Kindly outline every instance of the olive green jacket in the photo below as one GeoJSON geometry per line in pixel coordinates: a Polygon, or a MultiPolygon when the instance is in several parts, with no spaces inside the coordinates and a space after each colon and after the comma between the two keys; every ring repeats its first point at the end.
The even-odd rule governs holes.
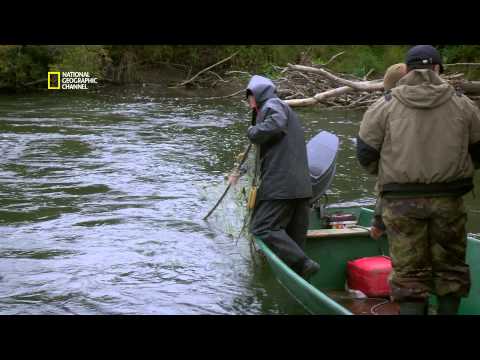
{"type": "Polygon", "coordinates": [[[410,190],[424,192],[428,187],[440,192],[446,183],[450,188],[461,187],[467,192],[473,188],[474,162],[471,146],[480,143],[480,111],[470,99],[459,93],[450,85],[439,77],[433,70],[412,70],[400,80],[397,87],[392,90],[391,95],[382,97],[368,109],[361,122],[357,145],[357,155],[361,165],[373,174],[378,174],[378,184],[380,192],[410,190]]]}

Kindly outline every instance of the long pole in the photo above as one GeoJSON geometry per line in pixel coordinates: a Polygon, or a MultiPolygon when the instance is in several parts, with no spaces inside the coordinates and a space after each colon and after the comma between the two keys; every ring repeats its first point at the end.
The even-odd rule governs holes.
{"type": "MultiPolygon", "coordinates": [[[[227,187],[224,192],[215,205],[208,213],[203,219],[203,220],[207,220],[209,216],[213,213],[222,201],[228,192],[231,187],[231,183],[230,181],[227,187]]],[[[247,148],[243,154],[243,157],[237,167],[234,169],[234,173],[238,173],[246,160],[248,156],[248,154],[252,147],[252,143],[249,143],[248,147],[247,148]]],[[[256,124],[257,109],[255,108],[252,112],[251,124],[252,126],[256,124]]]]}
{"type": "MultiPolygon", "coordinates": [[[[208,213],[203,219],[203,220],[207,220],[209,216],[213,213],[222,201],[228,192],[231,187],[231,182],[230,182],[220,198],[219,199],[215,205],[208,213]]],[[[236,172],[240,171],[241,166],[242,166],[247,158],[249,152],[252,146],[252,143],[250,143],[244,153],[240,163],[238,165],[235,169],[234,172],[236,172]]]]}

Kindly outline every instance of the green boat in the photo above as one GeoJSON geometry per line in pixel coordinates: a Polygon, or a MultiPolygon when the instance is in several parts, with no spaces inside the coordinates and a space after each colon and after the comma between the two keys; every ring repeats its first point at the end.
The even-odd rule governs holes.
{"type": "MultiPolygon", "coordinates": [[[[311,314],[364,315],[398,315],[399,305],[384,298],[357,298],[345,288],[347,262],[358,258],[381,255],[388,255],[388,239],[384,236],[378,241],[373,240],[369,235],[368,231],[373,215],[373,211],[366,208],[358,207],[356,208],[329,208],[325,213],[352,214],[356,217],[355,223],[348,228],[342,229],[328,229],[318,210],[313,208],[311,213],[310,226],[306,247],[306,253],[321,265],[321,270],[314,276],[307,281],[298,275],[273,253],[260,238],[255,239],[257,245],[264,255],[276,278],[292,297],[311,314]]],[[[472,286],[468,298],[462,299],[460,314],[479,315],[480,311],[480,240],[471,236],[467,236],[467,261],[470,266],[472,286]]],[[[436,297],[432,296],[430,300],[429,313],[434,314],[436,310],[436,297]]]]}
{"type": "MultiPolygon", "coordinates": [[[[373,216],[373,210],[361,207],[327,207],[323,200],[336,172],[337,153],[339,149],[339,140],[337,136],[323,130],[307,143],[307,154],[312,185],[313,195],[310,202],[311,206],[310,223],[305,250],[308,256],[320,264],[320,271],[307,281],[298,275],[276,256],[260,238],[255,239],[256,245],[265,256],[276,278],[292,297],[311,314],[370,315],[395,315],[399,313],[399,305],[386,298],[368,298],[346,287],[348,261],[371,256],[388,255],[388,240],[385,235],[377,241],[370,237],[369,229],[373,216]],[[327,220],[331,215],[336,215],[338,219],[351,219],[341,228],[332,228],[327,220]]],[[[480,314],[480,252],[480,240],[472,236],[467,236],[467,261],[470,266],[472,284],[469,297],[462,299],[459,314],[480,314]]],[[[436,297],[432,296],[430,300],[429,313],[436,314],[436,297]]]]}

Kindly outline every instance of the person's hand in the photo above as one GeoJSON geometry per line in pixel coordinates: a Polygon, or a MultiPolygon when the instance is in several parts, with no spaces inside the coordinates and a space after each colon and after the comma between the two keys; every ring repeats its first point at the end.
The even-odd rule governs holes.
{"type": "Polygon", "coordinates": [[[228,177],[228,183],[234,186],[235,185],[237,184],[239,179],[239,175],[233,175],[233,174],[228,177]]]}
{"type": "Polygon", "coordinates": [[[240,177],[240,173],[237,171],[235,171],[231,173],[228,178],[228,183],[234,186],[237,184],[240,177]]]}
{"type": "Polygon", "coordinates": [[[377,214],[378,215],[374,215],[370,230],[370,235],[373,239],[378,240],[385,233],[386,229],[385,225],[383,221],[382,216],[377,214]]]}
{"type": "Polygon", "coordinates": [[[370,235],[374,240],[378,240],[385,232],[385,231],[375,226],[372,226],[370,229],[370,235]]]}

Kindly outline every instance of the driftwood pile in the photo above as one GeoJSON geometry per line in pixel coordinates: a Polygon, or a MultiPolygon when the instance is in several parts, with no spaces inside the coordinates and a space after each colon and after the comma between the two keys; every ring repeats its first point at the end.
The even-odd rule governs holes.
{"type": "Polygon", "coordinates": [[[317,105],[321,105],[333,108],[356,108],[367,107],[378,99],[383,94],[383,80],[368,81],[367,76],[362,79],[349,74],[339,74],[321,67],[288,64],[288,66],[281,71],[283,77],[275,80],[280,98],[284,99],[289,105],[293,107],[317,105]]]}
{"type": "MultiPolygon", "coordinates": [[[[362,78],[349,74],[336,73],[326,67],[344,52],[332,57],[327,63],[314,65],[310,63],[308,65],[289,64],[285,67],[272,67],[281,75],[272,80],[277,87],[279,97],[293,107],[320,105],[331,108],[354,109],[366,108],[376,101],[384,94],[383,78],[371,80],[368,79],[373,69],[362,78]]],[[[239,52],[232,55],[204,69],[191,78],[175,86],[178,87],[195,84],[202,86],[208,79],[201,79],[206,76],[211,78],[212,74],[215,78],[215,84],[219,81],[223,83],[227,83],[237,79],[240,74],[244,81],[253,75],[242,71],[227,71],[221,76],[211,70],[216,66],[229,60],[239,52]]],[[[474,100],[480,100],[480,81],[466,81],[462,73],[451,73],[442,76],[445,80],[474,100]]],[[[215,99],[226,98],[245,94],[245,88],[230,95],[210,98],[215,99]]],[[[454,68],[459,65],[480,66],[478,63],[466,64],[444,64],[445,69],[454,68]]]]}
{"type": "MultiPolygon", "coordinates": [[[[280,96],[284,98],[289,105],[293,107],[308,106],[319,104],[333,108],[363,108],[367,107],[377,100],[384,93],[383,78],[374,80],[368,80],[368,73],[364,78],[360,78],[347,74],[336,74],[332,71],[320,66],[308,66],[287,64],[289,65],[281,72],[287,76],[276,81],[280,96]]],[[[465,81],[463,73],[452,73],[454,74],[442,75],[443,79],[449,82],[456,88],[475,100],[479,100],[480,90],[480,81],[465,81]]]]}

